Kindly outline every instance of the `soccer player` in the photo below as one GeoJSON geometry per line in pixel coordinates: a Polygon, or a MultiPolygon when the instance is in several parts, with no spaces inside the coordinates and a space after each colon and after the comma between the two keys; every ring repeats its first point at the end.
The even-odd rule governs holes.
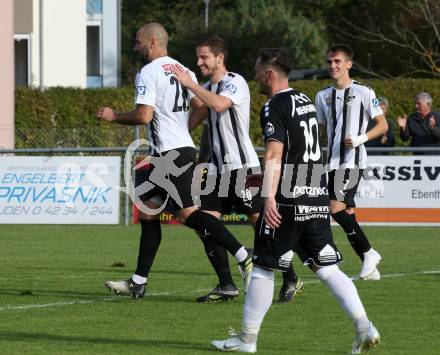
{"type": "MultiPolygon", "coordinates": [[[[250,95],[247,83],[241,75],[228,71],[226,67],[228,53],[228,49],[224,40],[217,36],[213,36],[200,41],[196,47],[197,63],[203,76],[209,79],[203,86],[198,85],[182,67],[175,65],[173,69],[178,80],[208,107],[208,120],[211,145],[211,161],[217,169],[208,169],[205,181],[209,175],[215,175],[216,185],[212,192],[207,195],[200,195],[201,209],[219,218],[223,214],[231,213],[233,207],[237,213],[246,214],[253,227],[258,218],[262,203],[260,194],[252,196],[250,189],[245,187],[245,178],[252,169],[260,171],[260,163],[249,136],[250,95]],[[222,181],[229,181],[228,189],[222,193],[220,185],[222,181]]],[[[218,277],[219,284],[206,295],[198,298],[198,302],[212,302],[235,299],[238,295],[238,290],[233,282],[225,249],[213,241],[207,238],[201,238],[207,255],[218,277]]],[[[283,285],[280,291],[279,302],[290,302],[296,294],[302,290],[303,282],[297,277],[292,266],[283,274],[283,285]]],[[[199,123],[191,117],[189,125],[190,129],[199,123]]]]}
{"type": "Polygon", "coordinates": [[[381,259],[380,254],[372,248],[365,234],[357,222],[354,209],[355,205],[354,199],[363,171],[367,165],[367,155],[364,143],[385,134],[387,130],[387,123],[375,94],[371,88],[350,78],[349,71],[352,67],[353,51],[346,45],[342,44],[331,47],[327,50],[327,65],[333,84],[317,93],[315,103],[318,122],[327,126],[328,147],[327,156],[328,172],[329,178],[328,183],[330,199],[330,211],[333,218],[344,230],[350,243],[355,251],[363,262],[359,277],[365,280],[380,280],[380,275],[377,266],[381,259]],[[369,118],[375,120],[375,125],[370,131],[366,132],[369,118]]]}
{"type": "Polygon", "coordinates": [[[253,258],[254,264],[249,288],[245,300],[241,333],[226,340],[215,340],[211,344],[219,350],[254,353],[257,349],[257,337],[264,317],[272,303],[274,284],[274,270],[284,270],[291,261],[294,253],[300,247],[300,256],[303,262],[309,265],[319,279],[324,282],[341,306],[353,321],[356,329],[356,335],[351,353],[357,354],[369,349],[381,340],[378,332],[367,316],[354,284],[338,267],[342,257],[333,241],[330,225],[329,206],[325,172],[321,162],[321,154],[318,138],[318,125],[314,105],[306,95],[289,87],[288,76],[291,68],[287,51],[282,48],[268,48],[260,50],[255,67],[256,72],[255,79],[259,84],[262,92],[270,98],[261,110],[261,125],[263,129],[266,147],[264,159],[264,178],[263,183],[264,209],[257,223],[253,258]]]}
{"type": "MultiPolygon", "coordinates": [[[[118,113],[107,107],[101,107],[96,115],[106,121],[127,125],[148,124],[150,139],[155,150],[152,154],[153,168],[144,184],[147,191],[142,191],[140,198],[149,209],[160,209],[162,201],[169,197],[178,212],[180,220],[189,227],[202,234],[206,238],[214,240],[228,250],[239,263],[246,286],[252,266],[252,261],[245,249],[217,218],[198,209],[194,204],[191,192],[191,187],[196,155],[195,147],[188,130],[188,113],[189,105],[200,111],[201,117],[206,113],[201,102],[178,82],[172,72],[172,65],[179,63],[167,55],[168,34],[161,24],[148,22],[137,31],[135,49],[148,62],[136,76],[136,107],[132,112],[118,113]]],[[[161,241],[161,232],[159,214],[140,213],[141,233],[137,269],[129,280],[109,281],[105,284],[110,290],[120,294],[131,295],[136,298],[144,297],[148,275],[161,241]]],[[[196,81],[195,74],[191,73],[192,80],[196,81]]]]}

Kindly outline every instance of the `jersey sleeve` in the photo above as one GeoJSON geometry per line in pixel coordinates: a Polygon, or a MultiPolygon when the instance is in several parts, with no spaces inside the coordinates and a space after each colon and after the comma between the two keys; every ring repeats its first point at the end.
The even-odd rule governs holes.
{"type": "Polygon", "coordinates": [[[365,96],[365,100],[364,105],[365,109],[369,115],[372,119],[377,116],[382,115],[383,115],[383,112],[379,104],[379,100],[376,97],[375,92],[371,89],[367,89],[365,96]]]}
{"type": "Polygon", "coordinates": [[[142,69],[140,73],[139,78],[136,84],[136,95],[135,104],[141,104],[150,106],[155,107],[157,87],[157,81],[153,72],[152,67],[147,65],[142,69]]]}
{"type": "Polygon", "coordinates": [[[247,84],[243,77],[236,76],[227,81],[219,93],[219,95],[226,97],[230,99],[234,105],[238,105],[246,99],[249,95],[249,89],[247,84]]]}
{"type": "Polygon", "coordinates": [[[278,106],[274,105],[273,101],[268,101],[264,106],[261,111],[260,116],[260,122],[262,127],[263,133],[263,137],[265,144],[269,141],[272,140],[278,141],[284,144],[286,139],[286,124],[280,111],[278,106]]]}
{"type": "Polygon", "coordinates": [[[318,92],[315,99],[315,104],[317,120],[319,124],[327,125],[325,124],[327,124],[326,118],[324,112],[324,104],[322,99],[322,95],[318,92]]]}

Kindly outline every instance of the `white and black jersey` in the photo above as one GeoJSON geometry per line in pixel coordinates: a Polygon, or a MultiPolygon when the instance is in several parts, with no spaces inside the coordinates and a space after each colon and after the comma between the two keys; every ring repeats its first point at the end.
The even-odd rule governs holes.
{"type": "Polygon", "coordinates": [[[314,104],[305,94],[293,89],[286,89],[274,95],[263,107],[260,116],[260,121],[264,134],[265,143],[271,140],[279,141],[284,145],[282,158],[281,177],[276,197],[277,204],[311,206],[322,206],[322,215],[328,214],[328,195],[325,172],[322,165],[318,126],[314,104]]]}
{"type": "Polygon", "coordinates": [[[209,91],[228,98],[232,101],[232,106],[223,112],[218,113],[209,108],[209,127],[212,149],[211,162],[219,169],[219,173],[235,170],[244,167],[254,167],[259,166],[259,160],[249,136],[250,96],[248,85],[244,78],[238,74],[229,72],[228,71],[219,83],[206,82],[204,86],[209,91]]]}
{"type": "MultiPolygon", "coordinates": [[[[148,125],[148,139],[154,146],[149,154],[159,153],[182,147],[191,147],[195,148],[193,141],[189,133],[188,126],[189,111],[190,102],[194,95],[180,84],[178,80],[172,75],[172,65],[181,63],[167,56],[163,56],[156,59],[143,67],[141,71],[137,74],[135,82],[136,88],[135,104],[141,104],[150,106],[154,108],[153,120],[148,125]]],[[[193,81],[197,82],[195,74],[190,72],[193,81]]]]}
{"type": "Polygon", "coordinates": [[[365,134],[369,119],[383,114],[378,101],[374,92],[371,88],[356,81],[352,81],[351,85],[345,89],[341,90],[337,90],[334,86],[330,86],[322,90],[317,93],[315,102],[317,113],[318,122],[327,126],[328,147],[327,156],[327,163],[330,169],[346,168],[351,169],[356,167],[362,169],[366,168],[367,164],[367,156],[365,147],[362,145],[355,148],[347,148],[344,143],[344,139],[351,135],[353,137],[365,134]]]}

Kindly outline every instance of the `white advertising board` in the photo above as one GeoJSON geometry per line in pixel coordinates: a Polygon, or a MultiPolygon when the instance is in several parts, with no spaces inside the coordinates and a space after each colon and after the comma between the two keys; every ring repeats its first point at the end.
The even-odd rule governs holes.
{"type": "Polygon", "coordinates": [[[440,208],[440,157],[428,156],[424,157],[420,156],[371,156],[369,159],[368,169],[364,173],[364,179],[361,180],[355,200],[358,207],[371,207],[376,208],[381,207],[404,208],[440,208]]]}
{"type": "Polygon", "coordinates": [[[398,224],[440,225],[440,156],[370,156],[368,167],[364,172],[364,176],[359,185],[355,199],[357,207],[356,213],[360,221],[373,223],[398,224]]]}
{"type": "Polygon", "coordinates": [[[34,156],[23,157],[1,156],[0,161],[0,224],[119,224],[119,216],[120,157],[92,157],[64,156],[50,157],[34,156]]]}

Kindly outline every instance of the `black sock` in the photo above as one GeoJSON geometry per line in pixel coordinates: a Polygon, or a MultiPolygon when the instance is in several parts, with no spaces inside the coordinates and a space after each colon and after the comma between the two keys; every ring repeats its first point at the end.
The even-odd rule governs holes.
{"type": "Polygon", "coordinates": [[[230,271],[229,262],[228,258],[227,251],[217,243],[211,239],[199,235],[201,240],[204,244],[205,252],[208,258],[218,277],[219,283],[221,285],[228,285],[233,284],[232,276],[230,271]]]}
{"type": "Polygon", "coordinates": [[[160,244],[161,242],[161,231],[160,220],[140,220],[141,228],[141,233],[138,256],[137,267],[135,274],[143,277],[147,277],[152,265],[160,244]]]}
{"type": "Polygon", "coordinates": [[[296,283],[298,280],[298,276],[297,276],[293,267],[293,265],[291,262],[289,269],[285,272],[282,273],[283,279],[283,284],[292,283],[296,283]]]}
{"type": "Polygon", "coordinates": [[[208,213],[204,212],[200,210],[196,210],[187,217],[185,224],[189,227],[200,233],[204,238],[208,238],[216,242],[223,247],[228,251],[234,256],[237,252],[242,246],[237,240],[225,227],[222,221],[208,213]]]}
{"type": "Polygon", "coordinates": [[[343,210],[331,215],[334,219],[344,230],[347,234],[347,238],[355,251],[362,260],[364,259],[364,253],[371,249],[371,246],[366,236],[359,225],[354,217],[350,215],[343,210]]]}

